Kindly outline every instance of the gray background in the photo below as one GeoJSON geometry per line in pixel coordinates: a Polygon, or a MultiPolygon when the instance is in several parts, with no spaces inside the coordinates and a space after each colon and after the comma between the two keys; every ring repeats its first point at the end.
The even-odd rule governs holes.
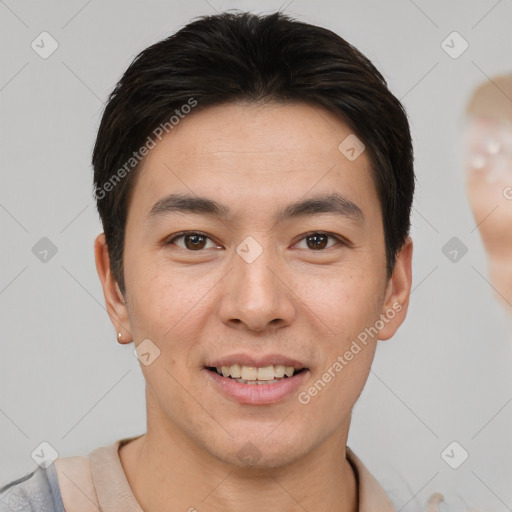
{"type": "Polygon", "coordinates": [[[444,493],[448,511],[477,506],[488,511],[512,510],[512,323],[493,298],[483,246],[466,198],[460,159],[460,133],[463,107],[472,89],[488,77],[512,71],[512,0],[452,1],[294,1],[287,4],[274,1],[128,1],[69,0],[65,2],[0,0],[0,114],[1,155],[0,226],[2,237],[0,277],[0,485],[20,476],[36,467],[30,455],[43,440],[51,444],[61,456],[85,454],[99,446],[145,431],[144,381],[131,345],[120,346],[105,310],[93,256],[93,239],[101,230],[92,195],[91,152],[104,101],[134,56],[145,47],[176,31],[194,17],[233,8],[262,12],[282,9],[301,20],[331,28],[356,46],[376,64],[408,111],[414,138],[418,182],[413,218],[414,258],[413,291],[407,320],[393,339],[381,343],[365,390],[355,409],[349,444],[386,488],[400,510],[417,510],[435,490],[444,493]],[[469,452],[469,458],[457,471],[448,466],[440,454],[454,440],[469,452]],[[440,44],[453,30],[461,33],[470,46],[457,60],[450,57],[440,44]],[[48,59],[42,59],[30,46],[42,31],[48,31],[60,46],[48,59]],[[469,253],[454,264],[440,250],[453,235],[466,245],[469,253]],[[42,263],[31,250],[42,237],[47,237],[57,246],[57,254],[42,263]]]}

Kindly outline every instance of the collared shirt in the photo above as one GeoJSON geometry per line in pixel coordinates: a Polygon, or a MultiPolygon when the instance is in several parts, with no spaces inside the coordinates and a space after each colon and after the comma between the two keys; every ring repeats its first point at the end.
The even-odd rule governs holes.
{"type": "MultiPolygon", "coordinates": [[[[142,512],[142,508],[137,501],[128,483],[119,455],[119,447],[141,436],[135,436],[118,440],[106,446],[97,448],[88,455],[57,458],[47,469],[40,468],[0,489],[0,512],[37,510],[39,512],[142,512]]],[[[347,459],[353,468],[357,484],[359,507],[359,512],[396,512],[391,500],[378,482],[370,473],[356,455],[347,446],[347,459]]],[[[438,512],[442,495],[435,493],[430,499],[426,511],[431,512],[438,512]]]]}

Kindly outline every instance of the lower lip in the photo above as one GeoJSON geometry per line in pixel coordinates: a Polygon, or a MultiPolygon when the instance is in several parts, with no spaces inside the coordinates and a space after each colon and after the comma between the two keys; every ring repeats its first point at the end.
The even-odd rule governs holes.
{"type": "Polygon", "coordinates": [[[219,373],[204,369],[214,384],[225,395],[241,404],[261,405],[277,403],[295,392],[303,383],[310,370],[305,370],[291,377],[281,379],[279,382],[271,384],[246,384],[240,383],[233,379],[219,375],[219,373]]]}

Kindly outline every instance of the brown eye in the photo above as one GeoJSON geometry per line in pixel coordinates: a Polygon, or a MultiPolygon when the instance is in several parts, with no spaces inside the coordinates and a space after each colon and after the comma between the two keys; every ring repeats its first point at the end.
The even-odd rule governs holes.
{"type": "Polygon", "coordinates": [[[327,240],[329,237],[325,235],[319,234],[315,234],[307,237],[306,236],[308,247],[312,249],[324,249],[327,244],[327,240]]]}
{"type": "Polygon", "coordinates": [[[327,248],[332,247],[333,243],[328,247],[327,246],[329,239],[336,240],[341,244],[341,240],[333,235],[327,233],[319,232],[314,232],[306,235],[300,242],[305,241],[306,248],[315,251],[320,251],[327,248]]]}
{"type": "Polygon", "coordinates": [[[190,234],[192,235],[185,235],[184,238],[185,242],[185,246],[189,249],[193,250],[205,248],[204,247],[206,240],[205,236],[194,234],[190,234]]]}
{"type": "MultiPolygon", "coordinates": [[[[206,245],[209,240],[211,241],[209,237],[201,233],[195,232],[185,232],[173,237],[166,242],[166,245],[176,245],[179,247],[192,251],[200,251],[205,248],[206,245]],[[176,243],[174,243],[179,240],[183,240],[183,245],[176,243]]],[[[213,247],[217,247],[216,245],[212,243],[213,247]]]]}

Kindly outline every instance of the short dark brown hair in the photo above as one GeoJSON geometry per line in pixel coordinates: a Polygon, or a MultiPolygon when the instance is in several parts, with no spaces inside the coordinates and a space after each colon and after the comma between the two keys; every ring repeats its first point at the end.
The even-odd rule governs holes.
{"type": "Polygon", "coordinates": [[[330,30],[295,20],[279,11],[265,16],[242,12],[226,12],[216,15],[199,17],[171,36],[143,50],[132,62],[110,95],[103,114],[93,152],[94,192],[110,255],[112,272],[124,296],[123,253],[127,212],[144,147],[164,128],[167,133],[172,129],[173,118],[181,118],[193,105],[196,111],[207,107],[240,100],[252,102],[272,101],[285,102],[304,102],[323,107],[339,116],[365,145],[379,198],[384,227],[387,276],[391,277],[398,252],[403,246],[410,229],[410,215],[415,185],[412,142],[406,113],[398,99],[389,91],[386,81],[370,60],[344,39],[330,30]]]}

